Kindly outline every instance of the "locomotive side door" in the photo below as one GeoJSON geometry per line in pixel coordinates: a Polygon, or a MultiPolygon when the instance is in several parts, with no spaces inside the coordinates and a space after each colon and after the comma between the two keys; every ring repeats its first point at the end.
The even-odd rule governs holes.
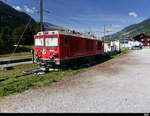
{"type": "Polygon", "coordinates": [[[65,58],[69,58],[70,55],[69,54],[70,51],[69,46],[69,39],[65,37],[63,39],[62,49],[62,53],[63,59],[65,58]]]}

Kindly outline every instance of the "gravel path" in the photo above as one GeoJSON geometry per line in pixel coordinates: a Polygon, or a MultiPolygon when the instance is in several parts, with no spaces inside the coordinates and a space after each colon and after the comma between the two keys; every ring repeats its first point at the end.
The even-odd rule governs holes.
{"type": "Polygon", "coordinates": [[[53,84],[51,86],[45,87],[35,90],[30,90],[23,93],[6,97],[0,99],[0,112],[43,112],[41,113],[50,112],[54,113],[65,112],[69,113],[71,112],[76,113],[74,112],[80,113],[84,112],[89,113],[91,112],[100,113],[142,113],[150,112],[150,49],[142,49],[144,50],[134,51],[129,54],[112,60],[96,66],[92,67],[90,71],[82,73],[72,77],[53,84]]]}

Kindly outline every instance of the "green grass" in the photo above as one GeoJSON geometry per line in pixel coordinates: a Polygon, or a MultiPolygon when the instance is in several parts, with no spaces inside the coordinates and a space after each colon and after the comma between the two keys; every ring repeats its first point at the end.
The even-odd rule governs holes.
{"type": "Polygon", "coordinates": [[[96,62],[99,64],[107,61],[117,57],[122,56],[131,52],[131,51],[125,48],[123,49],[122,49],[120,53],[117,53],[111,56],[109,55],[103,56],[99,56],[96,58],[96,62]]]}
{"type": "Polygon", "coordinates": [[[16,75],[25,70],[28,70],[36,68],[37,66],[33,64],[30,64],[26,65],[22,65],[14,67],[14,69],[10,71],[2,71],[0,74],[0,79],[3,78],[7,78],[9,79],[5,81],[0,83],[0,96],[6,96],[15,93],[20,93],[31,88],[36,88],[48,85],[53,82],[56,82],[62,79],[63,78],[68,77],[81,72],[86,71],[86,69],[84,68],[75,70],[69,69],[71,70],[67,70],[60,72],[53,72],[42,75],[38,75],[32,74],[33,75],[24,76],[17,78],[16,79],[16,75]]]}
{"type": "Polygon", "coordinates": [[[117,57],[122,56],[131,52],[131,51],[126,48],[125,48],[121,50],[121,53],[117,54],[112,56],[112,58],[116,58],[117,57]]]}
{"type": "MultiPolygon", "coordinates": [[[[58,72],[53,72],[42,75],[37,75],[35,74],[24,76],[17,78],[16,79],[16,75],[17,75],[23,71],[37,68],[37,65],[35,64],[25,64],[27,65],[22,65],[16,66],[10,71],[0,71],[0,79],[8,79],[0,83],[0,97],[5,96],[7,96],[11,94],[20,93],[26,90],[31,89],[38,88],[44,86],[50,85],[50,84],[58,81],[64,78],[68,78],[72,76],[73,75],[77,74],[81,72],[84,72],[88,70],[88,68],[73,69],[69,69],[64,71],[58,72]]],[[[99,64],[109,60],[116,57],[121,56],[125,54],[129,53],[128,50],[124,50],[119,54],[115,55],[111,57],[109,56],[105,56],[97,57],[97,61],[96,59],[97,64],[99,64]]]]}
{"type": "Polygon", "coordinates": [[[1,54],[0,53],[0,58],[4,58],[8,57],[17,58],[27,58],[32,57],[32,55],[30,51],[33,47],[34,46],[22,46],[18,47],[16,51],[13,55],[13,57],[12,55],[13,52],[15,48],[13,50],[12,49],[10,53],[7,53],[3,54],[5,53],[1,54]]]}

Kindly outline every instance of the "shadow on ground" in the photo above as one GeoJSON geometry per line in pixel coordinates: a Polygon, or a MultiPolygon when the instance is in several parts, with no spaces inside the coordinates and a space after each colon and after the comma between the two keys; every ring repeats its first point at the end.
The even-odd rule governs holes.
{"type": "MultiPolygon", "coordinates": [[[[112,59],[113,59],[112,55],[99,55],[101,56],[97,56],[95,59],[95,61],[89,62],[85,64],[74,64],[70,66],[69,65],[66,69],[65,67],[65,70],[71,69],[72,70],[78,70],[84,68],[88,68],[96,65],[101,64],[112,59]]],[[[120,53],[115,54],[117,53],[113,54],[114,55],[116,55],[120,53]]]]}

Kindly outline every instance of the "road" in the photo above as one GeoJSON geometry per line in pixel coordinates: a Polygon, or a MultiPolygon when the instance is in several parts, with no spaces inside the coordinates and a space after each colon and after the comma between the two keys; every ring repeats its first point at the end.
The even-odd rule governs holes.
{"type": "Polygon", "coordinates": [[[129,54],[117,58],[90,68],[90,70],[88,71],[60,81],[49,86],[34,90],[30,90],[23,93],[6,97],[0,99],[0,112],[16,112],[45,113],[45,112],[52,113],[93,113],[143,113],[150,112],[150,49],[142,49],[144,50],[134,51],[129,54]]]}

